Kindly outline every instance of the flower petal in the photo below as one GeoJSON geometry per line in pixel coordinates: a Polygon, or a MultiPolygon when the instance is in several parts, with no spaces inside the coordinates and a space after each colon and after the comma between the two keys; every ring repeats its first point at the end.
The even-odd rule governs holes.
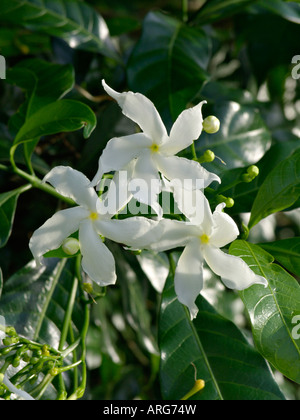
{"type": "Polygon", "coordinates": [[[235,240],[239,234],[239,231],[237,226],[233,219],[228,215],[222,211],[226,205],[223,203],[219,204],[212,216],[213,220],[213,231],[210,237],[211,242],[215,247],[221,248],[235,240]]]}
{"type": "Polygon", "coordinates": [[[41,264],[41,257],[47,252],[59,248],[64,240],[66,238],[71,234],[77,231],[80,223],[84,219],[89,216],[89,211],[80,207],[76,207],[69,209],[63,210],[56,213],[49,219],[38,229],[33,234],[30,240],[29,245],[31,251],[37,263],[41,264]]]}
{"type": "Polygon", "coordinates": [[[243,290],[249,288],[251,285],[256,284],[268,285],[267,280],[263,277],[255,274],[241,258],[227,254],[222,251],[218,248],[211,246],[204,246],[203,251],[204,257],[207,263],[214,273],[220,276],[224,284],[230,289],[243,290]]]}
{"type": "Polygon", "coordinates": [[[103,187],[107,186],[108,188],[107,192],[103,193],[97,203],[97,210],[100,215],[106,216],[110,219],[114,215],[116,214],[126,206],[132,198],[132,194],[129,190],[128,183],[132,178],[133,171],[135,166],[135,161],[131,161],[122,171],[118,171],[114,174],[113,179],[105,179],[106,183],[103,187]]]}
{"type": "Polygon", "coordinates": [[[175,122],[171,130],[169,139],[164,143],[161,147],[162,152],[170,156],[175,155],[182,150],[183,150],[192,144],[194,140],[198,139],[202,131],[203,127],[202,106],[208,102],[204,101],[196,106],[185,110],[181,113],[175,122]]]}
{"type": "Polygon", "coordinates": [[[43,182],[48,182],[55,188],[57,192],[64,196],[73,199],[77,203],[82,206],[92,211],[96,211],[96,205],[98,197],[94,189],[89,187],[90,183],[89,179],[82,173],[70,167],[66,166],[57,166],[50,171],[44,178],[43,182]]]}
{"type": "Polygon", "coordinates": [[[159,241],[162,234],[162,231],[157,222],[143,217],[133,217],[123,220],[99,220],[95,222],[95,226],[100,234],[116,242],[131,246],[137,249],[142,249],[149,246],[151,243],[159,241]]]}
{"type": "Polygon", "coordinates": [[[90,185],[93,186],[97,185],[100,181],[103,174],[108,172],[122,170],[133,160],[143,153],[144,149],[148,149],[151,145],[152,141],[142,133],[137,133],[129,136],[114,138],[109,141],[104,149],[102,154],[99,159],[99,165],[98,170],[90,185]]]}
{"type": "Polygon", "coordinates": [[[175,273],[174,286],[175,284],[175,291],[180,302],[188,307],[192,320],[196,317],[198,310],[195,301],[203,287],[203,258],[201,254],[199,241],[196,238],[188,243],[179,259],[175,273]]]}
{"type": "Polygon", "coordinates": [[[185,187],[183,188],[189,189],[187,188],[196,189],[205,188],[209,185],[214,181],[221,182],[219,177],[215,174],[209,172],[204,168],[197,162],[184,158],[176,156],[163,156],[158,154],[155,158],[158,166],[159,171],[169,180],[171,181],[176,179],[184,182],[185,187]]]}
{"type": "Polygon", "coordinates": [[[159,221],[159,226],[161,230],[162,235],[160,240],[156,243],[151,244],[150,249],[157,252],[160,252],[185,246],[193,239],[199,235],[198,227],[186,222],[182,222],[175,220],[167,219],[163,219],[159,221]]]}
{"type": "Polygon", "coordinates": [[[138,158],[135,166],[132,179],[129,185],[129,188],[133,195],[136,200],[147,205],[151,206],[157,214],[161,217],[162,215],[162,210],[159,205],[158,200],[158,195],[161,191],[161,181],[159,175],[158,170],[152,158],[152,155],[149,149],[149,151],[138,158]]]}
{"type": "Polygon", "coordinates": [[[115,284],[116,280],[115,263],[113,255],[102,241],[93,226],[93,222],[86,220],[79,225],[79,239],[82,256],[82,268],[94,282],[101,286],[105,286],[115,284]]]}
{"type": "Polygon", "coordinates": [[[119,93],[110,88],[103,79],[102,84],[107,93],[117,101],[122,110],[123,114],[138,124],[144,133],[157,143],[161,143],[166,136],[167,138],[167,132],[159,114],[154,105],[147,97],[139,93],[127,92],[119,93]]]}

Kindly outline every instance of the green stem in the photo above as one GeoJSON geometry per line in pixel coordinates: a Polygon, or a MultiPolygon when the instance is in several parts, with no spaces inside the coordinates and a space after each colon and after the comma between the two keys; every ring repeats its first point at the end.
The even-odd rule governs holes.
{"type": "Polygon", "coordinates": [[[8,172],[11,170],[6,166],[2,164],[0,164],[0,170],[2,170],[8,172]]]}
{"type": "Polygon", "coordinates": [[[194,160],[198,161],[198,157],[197,156],[195,147],[195,143],[194,142],[191,144],[191,148],[192,156],[193,160],[194,160]]]}
{"type": "Polygon", "coordinates": [[[188,0],[182,0],[182,9],[183,21],[185,24],[188,20],[188,0]]]}
{"type": "Polygon", "coordinates": [[[65,197],[60,194],[50,185],[46,183],[45,183],[34,175],[29,174],[26,172],[17,167],[17,166],[14,160],[14,154],[16,149],[16,145],[11,148],[10,155],[10,160],[12,167],[14,173],[15,173],[29,182],[32,186],[33,187],[43,191],[59,199],[60,200],[65,202],[71,206],[77,205],[76,204],[72,199],[65,197]]]}

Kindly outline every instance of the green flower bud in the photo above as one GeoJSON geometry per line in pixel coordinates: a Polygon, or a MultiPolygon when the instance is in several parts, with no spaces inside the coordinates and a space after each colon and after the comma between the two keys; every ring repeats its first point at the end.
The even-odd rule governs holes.
{"type": "Polygon", "coordinates": [[[247,173],[248,174],[243,174],[242,177],[242,181],[246,183],[249,183],[253,181],[253,177],[247,173]]]}
{"type": "Polygon", "coordinates": [[[218,118],[214,116],[209,116],[203,120],[203,129],[206,133],[211,134],[217,133],[219,131],[220,127],[220,122],[218,118]]]}
{"type": "Polygon", "coordinates": [[[30,360],[30,364],[34,365],[38,363],[39,362],[39,358],[37,357],[31,357],[30,360]]]}
{"type": "Polygon", "coordinates": [[[54,367],[49,371],[49,373],[51,376],[55,376],[59,374],[59,369],[54,367]]]}
{"type": "Polygon", "coordinates": [[[80,247],[79,241],[77,239],[73,238],[68,238],[66,239],[65,239],[62,245],[62,250],[68,255],[74,255],[79,251],[80,247]]]}
{"type": "Polygon", "coordinates": [[[196,160],[200,163],[209,163],[213,161],[214,161],[215,157],[215,153],[210,150],[206,150],[204,154],[199,158],[196,160]]]}
{"type": "Polygon", "coordinates": [[[88,283],[83,283],[83,289],[86,293],[91,294],[94,292],[93,287],[93,285],[92,284],[87,282],[88,283]]]}
{"type": "Polygon", "coordinates": [[[251,166],[247,169],[247,172],[253,179],[259,175],[259,168],[257,166],[253,165],[251,166]]]}
{"type": "Polygon", "coordinates": [[[233,207],[235,203],[233,199],[229,197],[228,197],[225,202],[227,208],[231,208],[233,207]]]}
{"type": "Polygon", "coordinates": [[[7,335],[12,336],[17,336],[17,333],[14,327],[10,326],[9,326],[7,327],[6,327],[5,331],[7,335]]]}

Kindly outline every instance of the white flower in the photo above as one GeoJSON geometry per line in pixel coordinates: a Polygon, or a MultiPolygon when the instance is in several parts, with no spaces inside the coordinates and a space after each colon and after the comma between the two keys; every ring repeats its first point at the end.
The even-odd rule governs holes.
{"type": "Polygon", "coordinates": [[[104,173],[123,170],[134,161],[134,165],[131,176],[133,180],[143,180],[147,188],[142,188],[136,191],[132,182],[132,193],[137,200],[150,206],[161,216],[161,210],[157,202],[157,197],[161,190],[161,185],[159,173],[163,174],[168,180],[177,179],[193,181],[193,188],[198,188],[196,180],[203,180],[202,189],[214,181],[220,182],[220,178],[216,175],[207,171],[198,162],[176,156],[177,153],[191,145],[200,136],[203,127],[202,106],[205,101],[192,108],[183,111],[174,124],[169,135],[154,104],[142,94],[130,92],[118,93],[112,89],[103,81],[104,88],[108,94],[116,100],[122,109],[123,114],[138,124],[143,132],[123,137],[114,138],[109,141],[100,158],[98,171],[90,185],[95,186],[99,183],[104,173]]]}
{"type": "Polygon", "coordinates": [[[134,217],[124,220],[116,220],[102,210],[102,205],[94,189],[89,187],[90,182],[84,174],[69,167],[59,166],[50,171],[43,180],[52,184],[59,193],[74,200],[79,206],[57,212],[38,229],[34,232],[29,245],[35,259],[40,265],[43,256],[46,252],[59,248],[68,236],[79,230],[79,241],[82,257],[82,268],[92,280],[102,286],[114,284],[116,280],[115,262],[112,254],[103,242],[99,235],[106,237],[114,241],[130,246],[142,248],[154,241],[158,240],[161,234],[157,222],[141,217],[134,217]]]}
{"type": "Polygon", "coordinates": [[[211,212],[208,200],[204,196],[200,190],[190,191],[190,194],[198,195],[198,202],[202,201],[202,211],[192,212],[181,200],[181,210],[190,218],[190,223],[164,219],[159,222],[163,231],[163,235],[159,243],[154,244],[149,248],[159,252],[181,247],[185,247],[183,252],[179,259],[175,273],[175,290],[180,302],[189,308],[191,319],[195,318],[198,311],[195,301],[203,286],[203,265],[204,259],[213,272],[220,276],[224,284],[230,289],[243,290],[254,284],[260,284],[267,286],[267,280],[263,277],[255,274],[241,258],[227,254],[220,249],[235,240],[239,233],[237,226],[231,217],[223,212],[225,203],[218,205],[214,213],[211,212]]]}

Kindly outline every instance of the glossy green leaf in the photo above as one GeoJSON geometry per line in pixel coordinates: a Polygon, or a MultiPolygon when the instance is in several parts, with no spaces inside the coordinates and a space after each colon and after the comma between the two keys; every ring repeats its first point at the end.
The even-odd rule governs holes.
{"type": "Polygon", "coordinates": [[[277,385],[271,375],[268,366],[265,361],[259,354],[247,341],[239,329],[230,321],[218,314],[210,304],[200,295],[196,302],[199,309],[198,317],[192,322],[187,309],[178,302],[174,289],[173,280],[170,275],[167,281],[162,297],[161,310],[159,322],[159,340],[161,355],[161,363],[160,374],[163,399],[179,400],[194,386],[194,369],[192,362],[197,368],[197,379],[205,380],[205,388],[193,396],[192,399],[199,400],[276,400],[284,399],[277,385]]]}
{"type": "Polygon", "coordinates": [[[78,48],[101,53],[109,57],[118,58],[116,50],[110,38],[107,26],[103,18],[92,8],[84,2],[80,1],[70,0],[66,1],[60,0],[50,1],[52,0],[2,0],[0,6],[0,20],[17,23],[29,29],[41,32],[64,39],[72,48],[78,48]]]}
{"type": "Polygon", "coordinates": [[[281,162],[270,172],[261,186],[256,197],[252,207],[249,228],[251,228],[261,220],[269,215],[286,209],[293,205],[296,202],[300,195],[300,150],[297,150],[294,154],[281,162]]]}
{"type": "Polygon", "coordinates": [[[281,264],[289,271],[294,274],[300,277],[300,240],[299,236],[294,238],[286,239],[278,241],[271,242],[265,243],[260,244],[261,247],[268,252],[281,264]]]}
{"type": "Polygon", "coordinates": [[[203,30],[190,27],[170,16],[157,12],[150,12],[144,20],[142,35],[130,57],[127,69],[128,81],[130,89],[144,94],[154,102],[166,123],[170,125],[202,88],[204,82],[208,79],[207,68],[210,56],[211,45],[208,37],[203,30]]]}
{"type": "Polygon", "coordinates": [[[44,107],[31,116],[25,123],[20,130],[17,135],[14,142],[15,145],[46,135],[62,132],[66,132],[78,130],[84,127],[84,137],[86,138],[90,136],[96,125],[97,121],[94,112],[86,105],[78,101],[70,100],[62,100],[50,104],[44,107]]]}
{"type": "Polygon", "coordinates": [[[219,132],[214,135],[203,132],[196,144],[196,149],[199,156],[207,149],[211,150],[226,163],[226,167],[216,159],[215,164],[219,168],[228,170],[234,168],[247,166],[258,162],[270,147],[272,141],[270,132],[263,121],[258,111],[252,107],[232,102],[222,102],[215,105],[210,113],[218,118],[221,123],[219,132]]]}
{"type": "Polygon", "coordinates": [[[241,11],[250,5],[257,2],[257,0],[208,0],[204,5],[197,14],[195,20],[196,23],[201,24],[207,23],[223,19],[233,15],[241,11]]]}
{"type": "Polygon", "coordinates": [[[300,286],[298,282],[281,267],[273,263],[273,257],[268,253],[258,246],[247,242],[238,240],[231,245],[229,250],[230,254],[240,257],[247,263],[256,274],[264,276],[268,281],[268,287],[265,288],[260,285],[255,285],[239,293],[248,311],[252,327],[253,335],[256,346],[260,353],[278,370],[290,379],[300,384],[300,340],[294,335],[293,330],[294,329],[293,318],[299,311],[300,305],[300,286]]]}
{"type": "Polygon", "coordinates": [[[0,194],[0,248],[5,246],[11,234],[18,199],[21,193],[31,188],[31,186],[26,186],[4,193],[0,194]]]}
{"type": "Polygon", "coordinates": [[[300,23],[300,4],[296,2],[291,1],[273,0],[272,1],[266,0],[260,0],[255,8],[255,9],[259,10],[263,9],[269,11],[282,17],[291,22],[298,24],[300,23]]]}
{"type": "Polygon", "coordinates": [[[26,94],[26,100],[22,105],[18,112],[10,119],[10,128],[15,135],[28,118],[43,107],[61,98],[73,88],[75,80],[73,67],[69,65],[60,65],[48,62],[38,59],[30,59],[22,61],[17,65],[7,71],[7,82],[15,85],[21,88],[26,94]]]}

